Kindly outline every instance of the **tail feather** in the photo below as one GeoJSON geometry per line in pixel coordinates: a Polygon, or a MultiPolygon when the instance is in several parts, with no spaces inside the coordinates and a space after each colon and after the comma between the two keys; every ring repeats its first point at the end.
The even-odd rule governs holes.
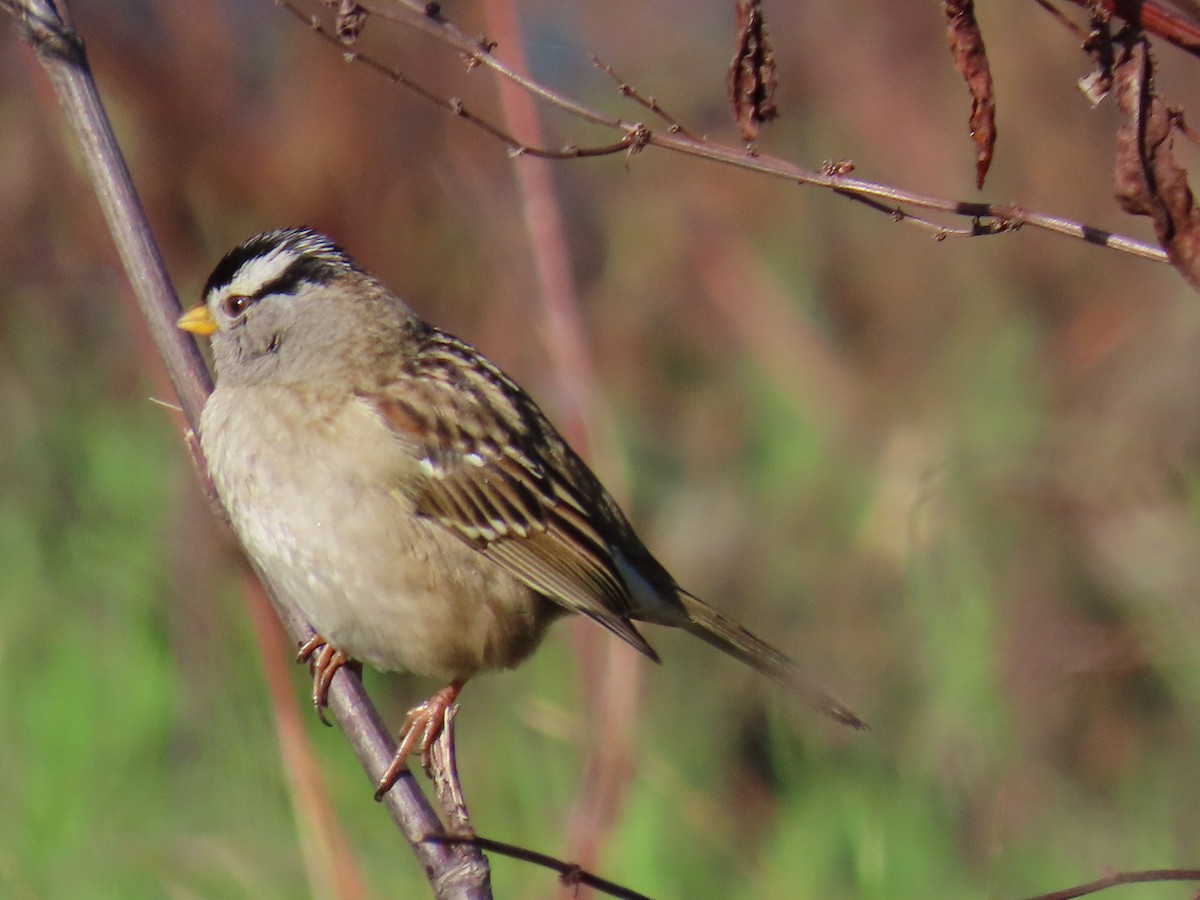
{"type": "Polygon", "coordinates": [[[867,724],[823,685],[805,672],[798,664],[694,596],[680,589],[679,596],[689,620],[681,626],[711,645],[738,659],[772,679],[818,710],[843,723],[859,729],[868,728],[867,724]]]}

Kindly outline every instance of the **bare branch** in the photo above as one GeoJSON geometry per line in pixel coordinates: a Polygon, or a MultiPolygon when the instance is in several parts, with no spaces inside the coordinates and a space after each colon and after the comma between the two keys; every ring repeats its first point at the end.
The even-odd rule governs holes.
{"type": "MultiPolygon", "coordinates": [[[[173,326],[180,309],[101,102],[85,56],[83,42],[71,26],[63,0],[0,0],[0,8],[14,17],[24,36],[32,45],[62,105],[130,281],[139,307],[165,364],[188,422],[195,427],[212,382],[193,341],[173,326]]],[[[466,858],[422,839],[442,826],[409,772],[386,797],[384,803],[410,843],[438,898],[445,900],[485,900],[491,896],[487,861],[476,849],[466,858]]],[[[356,674],[344,667],[333,680],[329,704],[368,776],[374,781],[386,769],[395,751],[393,740],[367,697],[356,674]]],[[[273,605],[290,637],[299,645],[312,635],[312,629],[287,597],[267,585],[273,605]]]]}
{"type": "MultiPolygon", "coordinates": [[[[287,0],[282,0],[279,5],[308,25],[318,36],[343,49],[343,55],[348,61],[360,63],[374,70],[433,104],[468,122],[507,144],[512,155],[525,155],[550,159],[571,159],[609,155],[636,148],[639,140],[636,127],[631,125],[624,138],[614,144],[601,147],[581,148],[571,145],[558,150],[540,147],[524,142],[467,109],[462,100],[455,97],[445,97],[399,71],[365,55],[346,49],[346,41],[337,33],[336,24],[331,31],[317,19],[307,16],[287,0]]],[[[484,52],[481,47],[472,52],[484,52]]]]}
{"type": "Polygon", "coordinates": [[[425,839],[431,843],[475,847],[481,850],[506,856],[554,870],[559,873],[561,881],[568,886],[586,886],[622,900],[652,900],[647,896],[602,878],[576,865],[539,852],[472,834],[431,834],[425,839]]]}
{"type": "Polygon", "coordinates": [[[1026,900],[1070,900],[1117,886],[1138,883],[1200,881],[1200,869],[1161,869],[1153,870],[1122,872],[1113,872],[1095,881],[1029,898],[1026,900]]]}
{"type": "Polygon", "coordinates": [[[1034,0],[1034,2],[1049,13],[1064,27],[1078,38],[1082,43],[1088,39],[1088,32],[1070,19],[1049,0],[1034,0]]]}
{"type": "Polygon", "coordinates": [[[619,93],[644,107],[659,117],[668,124],[670,134],[682,134],[695,139],[695,135],[685,129],[677,119],[662,108],[654,97],[643,97],[637,90],[618,75],[613,68],[598,57],[593,55],[591,60],[595,66],[611,78],[616,84],[619,93]]]}
{"type": "MultiPolygon", "coordinates": [[[[485,38],[471,37],[447,20],[429,15],[411,0],[391,0],[391,7],[363,6],[368,13],[431,36],[464,56],[470,66],[484,66],[515,83],[534,96],[583,121],[623,132],[624,138],[616,144],[584,151],[574,148],[558,151],[530,148],[500,128],[471,114],[467,115],[459,100],[443,97],[387,65],[360,53],[347,54],[347,58],[367,65],[434,104],[463,118],[507,144],[514,153],[528,153],[549,158],[575,158],[624,150],[636,152],[646,147],[655,147],[799,184],[825,188],[867,202],[867,206],[886,212],[894,221],[914,223],[932,229],[937,237],[960,236],[985,236],[1010,232],[1026,226],[1049,231],[1154,261],[1167,262],[1167,255],[1162,249],[1131,238],[1063,218],[1008,205],[944,199],[830,172],[805,169],[788,161],[700,139],[673,128],[662,132],[652,131],[642,123],[607,115],[568,98],[539,83],[512,70],[492,54],[493,44],[485,38]],[[915,208],[973,220],[967,228],[942,227],[912,213],[915,208]],[[992,221],[1006,224],[995,228],[992,221]]],[[[339,43],[330,29],[300,12],[290,0],[276,1],[332,43],[339,43]]]]}

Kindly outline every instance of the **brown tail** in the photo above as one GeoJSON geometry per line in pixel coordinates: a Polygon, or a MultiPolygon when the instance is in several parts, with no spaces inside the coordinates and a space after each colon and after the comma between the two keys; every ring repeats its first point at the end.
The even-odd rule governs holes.
{"type": "Polygon", "coordinates": [[[869,727],[855,713],[833,695],[831,691],[810,676],[796,663],[699,599],[680,589],[679,596],[690,621],[682,627],[717,648],[749,665],[789,690],[813,707],[825,713],[838,721],[859,729],[869,727]]]}

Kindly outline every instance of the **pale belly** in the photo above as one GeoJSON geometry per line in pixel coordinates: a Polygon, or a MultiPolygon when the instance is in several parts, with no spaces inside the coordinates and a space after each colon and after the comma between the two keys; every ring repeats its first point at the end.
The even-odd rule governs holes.
{"type": "Polygon", "coordinates": [[[530,590],[435,522],[415,515],[409,498],[397,487],[405,473],[403,454],[365,406],[340,406],[336,419],[304,410],[309,419],[300,439],[285,437],[279,428],[280,394],[264,388],[217,390],[202,414],[201,440],[214,482],[246,551],[276,586],[297,603],[320,635],[350,656],[385,670],[401,670],[448,679],[469,677],[479,671],[514,666],[530,653],[561,608],[530,590]]]}

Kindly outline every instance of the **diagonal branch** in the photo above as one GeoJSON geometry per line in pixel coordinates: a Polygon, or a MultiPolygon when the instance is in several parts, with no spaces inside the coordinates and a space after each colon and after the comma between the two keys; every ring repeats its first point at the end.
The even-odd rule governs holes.
{"type": "MultiPolygon", "coordinates": [[[[60,101],[73,136],[79,144],[86,167],[137,300],[172,381],[189,426],[195,428],[212,382],[193,341],[173,327],[180,309],[100,99],[86,59],[83,42],[73,28],[63,0],[0,0],[0,9],[12,16],[36,53],[60,101]]],[[[439,900],[487,900],[491,897],[489,867],[481,852],[473,847],[450,848],[425,841],[426,835],[443,831],[438,817],[409,772],[383,800],[405,836],[439,900]]],[[[396,747],[356,675],[344,667],[335,678],[329,695],[330,707],[372,782],[386,770],[396,747]]],[[[292,602],[268,584],[268,595],[289,636],[299,645],[314,632],[292,602]]]]}
{"type": "Polygon", "coordinates": [[[475,846],[487,851],[547,868],[557,872],[563,885],[574,889],[577,894],[580,886],[589,887],[622,900],[651,900],[647,896],[603,878],[573,863],[563,861],[554,857],[522,847],[472,834],[447,834],[430,835],[427,840],[441,844],[459,846],[475,846]]]}
{"type": "Polygon", "coordinates": [[[1141,883],[1200,881],[1200,870],[1190,869],[1162,869],[1154,870],[1119,872],[1114,871],[1095,881],[1028,898],[1026,900],[1069,900],[1095,893],[1117,886],[1141,883]]]}

